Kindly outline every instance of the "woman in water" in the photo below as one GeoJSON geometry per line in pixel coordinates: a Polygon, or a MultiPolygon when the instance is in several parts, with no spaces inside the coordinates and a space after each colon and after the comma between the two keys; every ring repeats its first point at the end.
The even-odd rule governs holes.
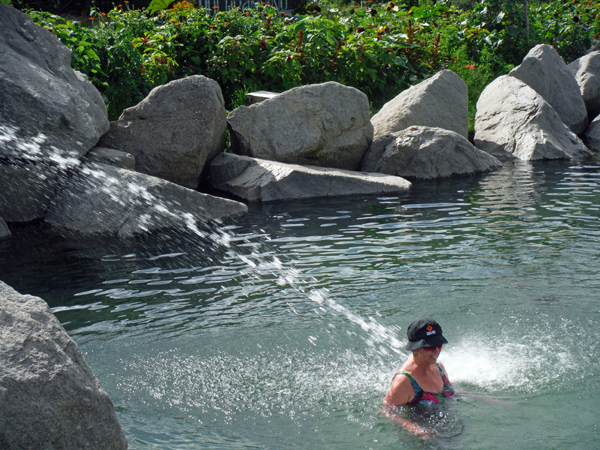
{"type": "Polygon", "coordinates": [[[393,377],[391,386],[384,400],[384,414],[389,418],[401,424],[411,433],[422,435],[427,433],[424,429],[411,421],[398,417],[390,407],[397,407],[403,405],[430,406],[444,402],[446,398],[453,395],[454,391],[448,379],[444,366],[437,361],[443,345],[449,342],[443,337],[441,327],[437,322],[429,318],[417,320],[410,324],[407,330],[408,342],[405,348],[413,353],[393,377]]]}

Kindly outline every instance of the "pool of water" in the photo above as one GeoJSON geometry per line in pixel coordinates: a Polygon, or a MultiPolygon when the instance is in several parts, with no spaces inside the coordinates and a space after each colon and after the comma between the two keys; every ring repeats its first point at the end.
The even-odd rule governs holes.
{"type": "Polygon", "coordinates": [[[600,326],[600,157],[578,162],[506,163],[502,170],[482,177],[416,184],[411,192],[400,197],[320,200],[253,207],[246,217],[217,229],[204,230],[201,235],[182,232],[158,235],[124,243],[68,240],[43,227],[16,229],[12,240],[0,244],[0,278],[18,290],[43,297],[84,352],[89,364],[114,403],[132,449],[439,449],[575,449],[600,447],[600,326]],[[407,324],[424,315],[439,320],[449,341],[440,356],[460,396],[420,420],[430,433],[430,439],[414,437],[379,413],[392,376],[407,356],[404,346],[407,324]]]}

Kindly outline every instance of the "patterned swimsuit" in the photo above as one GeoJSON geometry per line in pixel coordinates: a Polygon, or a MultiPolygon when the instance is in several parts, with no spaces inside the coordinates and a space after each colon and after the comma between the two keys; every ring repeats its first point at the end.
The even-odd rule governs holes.
{"type": "Polygon", "coordinates": [[[430,406],[442,403],[447,398],[453,395],[455,392],[449,381],[445,375],[439,364],[435,363],[438,369],[444,383],[442,391],[437,394],[435,393],[425,392],[409,373],[400,371],[395,375],[402,374],[408,377],[411,382],[416,393],[415,397],[407,404],[413,405],[426,406],[430,406]]]}

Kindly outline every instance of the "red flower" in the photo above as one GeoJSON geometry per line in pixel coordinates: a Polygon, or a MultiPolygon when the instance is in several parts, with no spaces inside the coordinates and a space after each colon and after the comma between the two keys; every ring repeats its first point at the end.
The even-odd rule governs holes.
{"type": "Polygon", "coordinates": [[[465,68],[469,70],[475,70],[475,66],[470,64],[466,65],[465,64],[465,68]]]}

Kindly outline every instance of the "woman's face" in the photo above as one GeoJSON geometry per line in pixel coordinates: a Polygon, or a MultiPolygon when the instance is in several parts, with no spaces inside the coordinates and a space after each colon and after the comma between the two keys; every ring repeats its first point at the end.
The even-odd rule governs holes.
{"type": "Polygon", "coordinates": [[[435,364],[440,353],[442,349],[442,345],[436,346],[438,347],[421,348],[414,351],[414,356],[417,361],[428,364],[435,364]]]}

